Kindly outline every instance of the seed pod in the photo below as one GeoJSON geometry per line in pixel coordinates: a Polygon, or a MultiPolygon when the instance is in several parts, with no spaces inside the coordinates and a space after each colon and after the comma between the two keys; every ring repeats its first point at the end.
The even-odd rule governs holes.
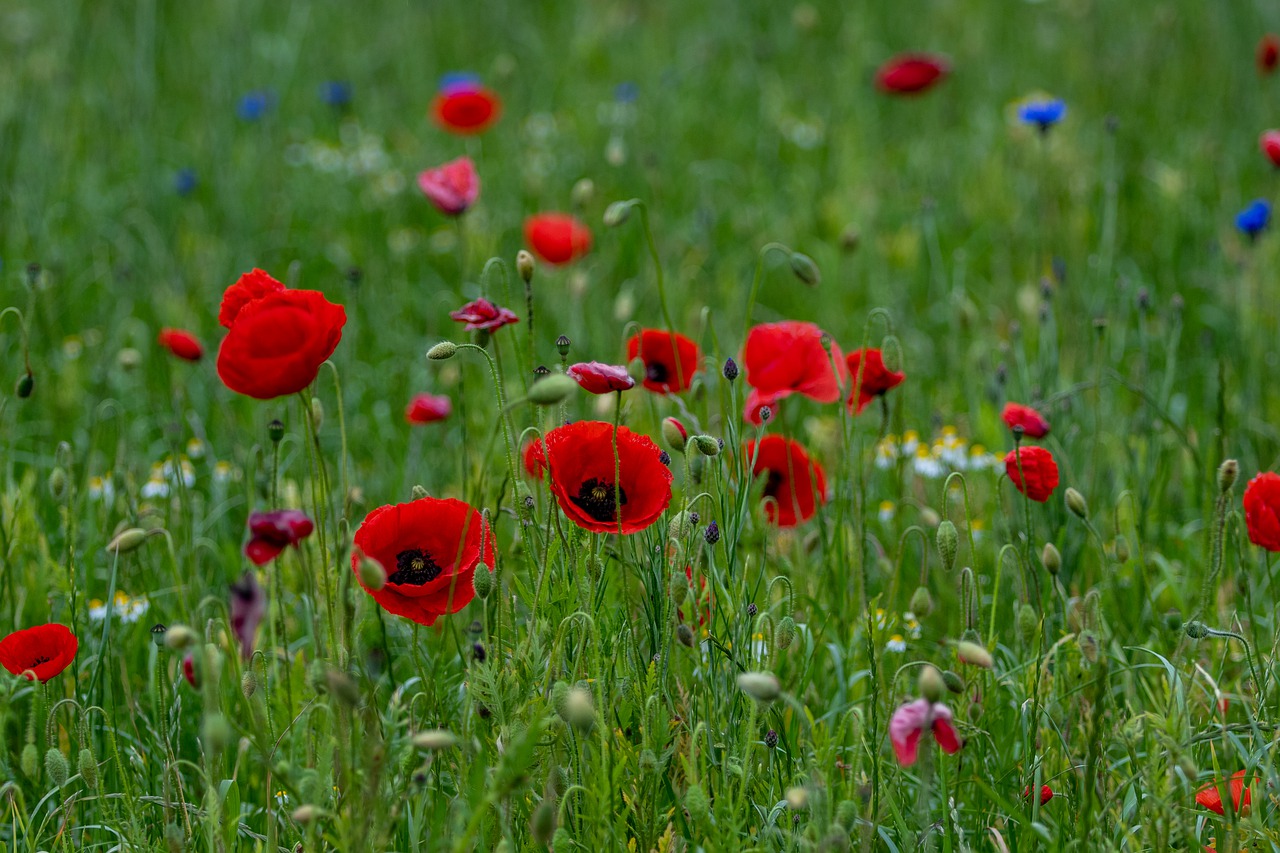
{"type": "Polygon", "coordinates": [[[794,619],[790,616],[784,616],[778,623],[775,632],[775,641],[776,647],[780,650],[786,650],[792,643],[796,635],[796,624],[794,619]]]}
{"type": "Polygon", "coordinates": [[[536,382],[530,387],[527,399],[533,404],[541,406],[557,405],[563,401],[579,387],[573,379],[561,372],[548,375],[536,382]]]}
{"type": "Polygon", "coordinates": [[[97,764],[92,752],[87,747],[80,750],[78,758],[78,770],[87,787],[91,789],[96,789],[99,781],[97,764]]]}
{"type": "Polygon", "coordinates": [[[772,702],[781,695],[781,688],[776,676],[767,672],[745,672],[738,675],[737,684],[742,691],[752,698],[763,703],[772,702]]]}
{"type": "Polygon", "coordinates": [[[458,348],[457,345],[449,341],[442,341],[427,351],[427,359],[440,361],[452,358],[456,353],[458,348]]]}
{"type": "Polygon", "coordinates": [[[956,526],[947,518],[939,523],[936,535],[936,542],[942,561],[942,565],[945,571],[949,572],[953,569],[958,549],[958,534],[956,526]]]}
{"type": "Polygon", "coordinates": [[[273,444],[277,444],[283,439],[285,431],[284,425],[279,419],[273,419],[268,425],[268,435],[270,440],[273,444]]]}
{"type": "Polygon", "coordinates": [[[1065,490],[1065,503],[1068,509],[1079,518],[1083,519],[1087,519],[1088,515],[1088,510],[1086,501],[1082,494],[1074,488],[1070,487],[1065,490]]]}
{"type": "Polygon", "coordinates": [[[935,703],[941,700],[946,690],[946,685],[944,677],[939,669],[929,663],[922,667],[918,676],[918,688],[920,695],[931,703],[935,703]]]}

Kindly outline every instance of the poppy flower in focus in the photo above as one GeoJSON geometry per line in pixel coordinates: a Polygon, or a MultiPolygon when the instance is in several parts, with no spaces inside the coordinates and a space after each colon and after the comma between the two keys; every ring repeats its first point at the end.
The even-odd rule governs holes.
{"type": "Polygon", "coordinates": [[[1272,33],[1268,33],[1262,37],[1257,47],[1256,56],[1258,71],[1262,74],[1272,74],[1280,63],[1280,37],[1272,33]]]}
{"type": "Polygon", "coordinates": [[[1032,438],[1042,438],[1048,435],[1050,431],[1050,424],[1037,410],[1031,407],[1015,403],[1009,402],[1005,406],[1001,414],[1002,421],[1012,430],[1017,427],[1021,427],[1025,436],[1032,438]]]}
{"type": "MultiPolygon", "coordinates": [[[[1053,798],[1054,793],[1048,784],[1043,784],[1040,790],[1040,805],[1045,805],[1053,798]]],[[[1030,799],[1030,786],[1026,786],[1022,794],[1023,799],[1030,799]]]]}
{"type": "Polygon", "coordinates": [[[542,438],[534,438],[525,445],[522,456],[524,469],[530,478],[536,480],[541,480],[545,472],[547,463],[542,438]]]}
{"type": "Polygon", "coordinates": [[[1280,551],[1280,474],[1265,472],[1257,475],[1246,486],[1243,497],[1243,503],[1248,537],[1251,542],[1271,552],[1280,551]]]}
{"type": "Polygon", "coordinates": [[[424,394],[414,396],[405,412],[406,421],[411,424],[422,425],[433,423],[446,419],[451,414],[451,402],[449,396],[424,394]]]}
{"type": "MultiPolygon", "coordinates": [[[[1251,803],[1251,791],[1245,779],[1246,771],[1242,769],[1233,774],[1228,785],[1235,812],[1240,815],[1244,815],[1248,813],[1251,803]]],[[[1225,815],[1224,804],[1222,800],[1218,781],[1214,781],[1198,790],[1194,797],[1198,804],[1220,815],[1225,815]]]]}
{"type": "Polygon", "coordinates": [[[1260,147],[1263,153],[1274,166],[1280,169],[1280,130],[1273,130],[1264,131],[1260,138],[1260,147]]]}
{"type": "Polygon", "coordinates": [[[188,331],[170,328],[162,328],[157,337],[158,343],[176,357],[185,360],[195,362],[200,360],[203,355],[203,348],[198,339],[188,331]]]}
{"type": "Polygon", "coordinates": [[[78,641],[72,632],[62,624],[50,623],[13,632],[0,641],[0,664],[13,675],[23,675],[29,679],[33,677],[43,683],[60,674],[74,660],[78,647],[78,641]]]}
{"type": "Polygon", "coordinates": [[[492,535],[477,509],[459,500],[425,497],[411,502],[380,507],[370,512],[354,536],[352,570],[360,580],[360,560],[364,557],[380,563],[387,572],[386,583],[380,590],[364,588],[384,610],[424,625],[433,625],[439,616],[458,612],[474,598],[473,575],[478,570],[490,572],[494,562],[492,535]]]}
{"type": "Polygon", "coordinates": [[[748,442],[743,449],[744,458],[748,461],[756,457],[751,476],[767,478],[763,493],[766,517],[769,522],[783,528],[793,527],[809,519],[815,514],[817,506],[827,501],[825,472],[817,462],[810,459],[802,445],[795,441],[776,435],[768,435],[760,440],[758,450],[756,441],[748,442]]]}
{"type": "Polygon", "coordinates": [[[846,402],[850,408],[855,410],[855,414],[860,413],[871,400],[898,385],[905,379],[905,373],[888,370],[884,364],[881,349],[867,349],[850,352],[846,359],[850,385],[850,394],[846,402]],[[864,365],[863,360],[864,351],[866,356],[864,365]],[[854,391],[856,391],[856,409],[854,391]]]}
{"type": "Polygon", "coordinates": [[[288,546],[295,546],[314,531],[314,522],[300,510],[282,509],[268,512],[254,512],[250,515],[248,525],[251,536],[244,549],[245,555],[257,565],[263,565],[273,559],[288,546]]]}
{"type": "Polygon", "coordinates": [[[518,322],[518,316],[509,309],[497,306],[483,298],[479,298],[450,313],[450,318],[456,321],[465,323],[464,330],[469,331],[481,330],[492,332],[504,326],[518,322]]]}
{"type": "Polygon", "coordinates": [[[445,75],[440,89],[431,104],[431,114],[436,123],[445,130],[458,135],[475,135],[483,133],[498,120],[502,111],[501,101],[495,93],[481,84],[475,75],[459,73],[445,75]]]}
{"type": "Polygon", "coordinates": [[[1050,452],[1042,447],[1031,446],[1019,448],[1009,452],[1005,458],[1006,473],[1018,491],[1035,501],[1045,503],[1059,483],[1059,474],[1058,467],[1050,452]],[[1024,475],[1026,482],[1025,487],[1023,480],[1024,475]]]}
{"type": "Polygon", "coordinates": [[[566,375],[573,379],[587,392],[598,395],[627,390],[634,387],[635,383],[625,367],[594,362],[584,362],[569,366],[566,370],[566,375]]]}
{"type": "Polygon", "coordinates": [[[950,70],[949,64],[943,57],[922,53],[909,53],[895,56],[881,66],[876,73],[875,81],[878,89],[885,93],[899,95],[912,95],[922,93],[941,81],[947,76],[950,70]]]}
{"type": "Polygon", "coordinates": [[[919,741],[926,728],[930,729],[939,746],[948,754],[954,754],[964,746],[952,725],[953,715],[949,708],[941,703],[930,703],[927,699],[921,698],[901,706],[894,711],[889,726],[889,734],[896,758],[902,766],[910,766],[917,761],[919,741]]]}
{"type": "Polygon", "coordinates": [[[1018,117],[1023,123],[1032,125],[1038,128],[1041,133],[1046,133],[1065,116],[1067,109],[1065,102],[1060,99],[1034,99],[1023,103],[1018,110],[1018,117]]]}
{"type": "Polygon", "coordinates": [[[437,167],[421,171],[417,177],[418,188],[440,212],[448,216],[458,216],[472,206],[478,197],[480,186],[478,175],[471,158],[463,156],[437,167]]]}
{"type": "Polygon", "coordinates": [[[252,656],[255,636],[258,627],[266,613],[266,596],[253,570],[246,570],[238,582],[230,586],[230,611],[231,625],[241,649],[242,655],[246,660],[252,656]]]}
{"type": "Polygon", "coordinates": [[[1265,199],[1256,199],[1237,215],[1235,221],[1237,228],[1251,240],[1256,239],[1269,224],[1271,212],[1271,205],[1265,199]]]}
{"type": "Polygon", "coordinates": [[[531,251],[541,260],[552,265],[561,265],[569,263],[588,253],[592,243],[592,236],[588,227],[569,214],[550,212],[531,216],[524,222],[524,237],[531,251]]]}
{"type": "Polygon", "coordinates": [[[636,533],[652,525],[668,507],[672,496],[672,473],[661,461],[662,450],[649,438],[619,426],[616,437],[617,458],[614,451],[615,438],[613,424],[595,421],[581,421],[559,427],[546,434],[544,444],[551,480],[551,490],[564,514],[580,528],[597,533],[636,533]]]}
{"type": "Polygon", "coordinates": [[[286,291],[285,285],[263,270],[256,268],[240,276],[237,281],[225,290],[220,306],[219,323],[229,330],[241,310],[250,303],[263,298],[270,294],[286,291]]]}
{"type": "Polygon", "coordinates": [[[743,358],[747,383],[764,395],[779,399],[787,394],[798,393],[822,403],[835,402],[840,396],[840,383],[847,378],[847,368],[843,354],[838,345],[832,340],[830,356],[823,344],[824,332],[815,324],[797,321],[759,324],[749,331],[744,347],[743,358]]]}
{"type": "Polygon", "coordinates": [[[642,384],[646,389],[656,393],[681,393],[691,386],[693,376],[697,371],[700,354],[696,342],[683,335],[656,329],[645,329],[628,340],[627,359],[641,358],[645,366],[645,378],[642,384]]]}

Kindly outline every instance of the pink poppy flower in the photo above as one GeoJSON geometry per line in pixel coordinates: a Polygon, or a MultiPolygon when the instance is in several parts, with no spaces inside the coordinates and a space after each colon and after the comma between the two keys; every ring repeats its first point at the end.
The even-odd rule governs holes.
{"type": "Polygon", "coordinates": [[[449,397],[442,395],[420,394],[414,397],[406,409],[405,416],[408,423],[416,425],[431,424],[445,419],[451,414],[451,402],[449,397]]]}
{"type": "Polygon", "coordinates": [[[475,203],[479,193],[480,182],[472,160],[464,156],[434,168],[422,171],[417,178],[419,188],[431,203],[442,213],[448,216],[459,216],[475,203]]]}
{"type": "Polygon", "coordinates": [[[518,322],[518,316],[509,309],[497,306],[483,298],[479,298],[450,313],[450,318],[456,321],[465,323],[464,331],[482,330],[492,332],[506,325],[518,322]]]}
{"type": "Polygon", "coordinates": [[[295,546],[314,531],[314,522],[300,510],[283,509],[267,512],[252,512],[249,519],[249,526],[251,537],[244,550],[247,557],[257,565],[263,565],[276,557],[286,547],[291,545],[295,546]]]}
{"type": "Polygon", "coordinates": [[[566,375],[573,379],[587,392],[598,395],[627,390],[636,385],[624,366],[609,365],[598,362],[586,362],[572,365],[566,370],[566,375]]]}
{"type": "Polygon", "coordinates": [[[919,741],[926,727],[930,728],[940,747],[948,754],[954,754],[962,748],[963,742],[958,736],[952,724],[953,715],[949,708],[941,703],[932,703],[923,698],[901,705],[893,714],[889,726],[890,737],[897,760],[904,766],[910,766],[917,760],[919,741]]]}

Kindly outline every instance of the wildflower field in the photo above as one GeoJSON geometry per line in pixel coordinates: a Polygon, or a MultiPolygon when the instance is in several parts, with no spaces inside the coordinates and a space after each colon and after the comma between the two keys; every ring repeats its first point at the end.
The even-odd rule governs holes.
{"type": "Polygon", "coordinates": [[[51,0],[0,5],[0,364],[0,851],[1030,851],[1280,850],[1280,639],[1273,553],[1280,552],[1279,236],[1269,229],[1280,169],[1280,7],[1250,2],[770,2],[178,3],[51,0]]]}

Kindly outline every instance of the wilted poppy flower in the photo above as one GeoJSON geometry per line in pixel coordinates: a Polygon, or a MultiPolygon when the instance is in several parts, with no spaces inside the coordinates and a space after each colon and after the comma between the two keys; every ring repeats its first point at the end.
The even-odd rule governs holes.
{"type": "Polygon", "coordinates": [[[1018,491],[1037,502],[1045,503],[1059,483],[1059,474],[1058,467],[1049,451],[1039,446],[1022,447],[1008,453],[1005,458],[1006,473],[1018,491]],[[1023,481],[1024,475],[1026,480],[1025,488],[1023,481]]]}
{"type": "Polygon", "coordinates": [[[1001,415],[1002,420],[1012,430],[1017,427],[1021,427],[1025,436],[1032,438],[1042,438],[1050,433],[1050,424],[1036,409],[1016,403],[1010,402],[1005,405],[1001,415]]]}
{"type": "Polygon", "coordinates": [[[598,362],[584,362],[569,366],[566,371],[566,375],[573,379],[586,391],[593,394],[603,394],[631,389],[635,383],[623,366],[609,365],[598,362]]]}
{"type": "Polygon", "coordinates": [[[551,480],[551,489],[562,511],[577,526],[592,532],[633,534],[647,528],[659,518],[669,505],[672,495],[672,473],[660,460],[661,449],[649,438],[619,426],[616,437],[617,455],[615,459],[614,425],[595,421],[581,421],[559,427],[546,434],[544,444],[551,480]]]}
{"type": "Polygon", "coordinates": [[[440,89],[431,104],[431,114],[438,125],[449,132],[461,135],[476,135],[484,132],[500,117],[502,108],[501,101],[495,93],[481,84],[475,75],[455,73],[444,76],[440,89]]]}
{"type": "Polygon", "coordinates": [[[314,522],[300,510],[283,509],[267,512],[252,512],[248,524],[251,537],[244,547],[244,554],[257,565],[262,565],[273,559],[287,546],[295,546],[314,531],[314,522]]]}
{"type": "Polygon", "coordinates": [[[527,245],[537,257],[547,263],[555,265],[567,264],[585,255],[591,249],[592,235],[588,227],[569,214],[550,212],[535,215],[527,218],[524,224],[524,234],[527,245]]]}
{"type": "MultiPolygon", "coordinates": [[[[1242,769],[1233,774],[1228,785],[1235,812],[1241,815],[1247,814],[1251,804],[1251,791],[1246,781],[1246,770],[1242,769]]],[[[1214,781],[1198,790],[1194,797],[1198,804],[1220,815],[1224,815],[1225,811],[1219,788],[1219,781],[1214,781]]]]}
{"type": "Polygon", "coordinates": [[[794,321],[758,324],[749,331],[742,353],[747,383],[764,395],[779,399],[787,394],[798,393],[824,403],[836,401],[840,396],[840,384],[848,375],[842,351],[833,340],[829,356],[822,342],[825,333],[813,323],[794,321]]]}
{"type": "Polygon", "coordinates": [[[457,216],[463,213],[476,201],[480,188],[478,175],[471,159],[464,156],[448,162],[440,166],[422,171],[417,176],[418,185],[421,191],[434,206],[442,213],[449,216],[457,216]]]}
{"type": "Polygon", "coordinates": [[[657,329],[644,329],[637,335],[630,338],[627,347],[627,359],[641,358],[645,366],[646,375],[642,385],[647,389],[657,393],[679,393],[688,389],[697,370],[700,356],[696,343],[686,336],[657,329]]]}
{"type": "Polygon", "coordinates": [[[825,472],[817,462],[810,459],[802,445],[795,441],[776,435],[767,435],[760,440],[758,454],[755,441],[748,442],[743,449],[744,458],[749,461],[756,456],[751,476],[767,478],[763,493],[767,520],[781,528],[792,527],[811,518],[819,505],[827,501],[825,472]]]}
{"type": "Polygon", "coordinates": [[[74,660],[78,646],[78,641],[72,632],[63,625],[54,623],[36,626],[13,632],[0,641],[0,664],[11,673],[46,682],[62,672],[74,660]]]}
{"type": "MultiPolygon", "coordinates": [[[[1048,784],[1043,784],[1040,790],[1040,805],[1045,805],[1053,798],[1054,793],[1048,784]]],[[[1030,787],[1029,785],[1024,788],[1022,795],[1023,799],[1030,799],[1030,787]]]]}
{"type": "Polygon", "coordinates": [[[450,313],[450,318],[456,321],[465,323],[464,331],[482,330],[492,332],[506,325],[518,322],[518,317],[513,311],[496,305],[483,298],[479,298],[450,313]]]}
{"type": "Polygon", "coordinates": [[[917,94],[925,91],[945,78],[950,70],[948,62],[940,56],[922,53],[909,53],[893,57],[878,69],[875,80],[877,88],[881,91],[889,94],[908,95],[917,94]]]}
{"type": "Polygon", "coordinates": [[[910,766],[917,761],[919,741],[926,728],[930,729],[939,745],[947,754],[954,754],[964,746],[952,725],[953,714],[943,703],[930,703],[927,699],[921,698],[901,706],[894,711],[889,724],[889,734],[896,758],[902,766],[910,766]]]}
{"type": "Polygon", "coordinates": [[[535,480],[541,480],[546,470],[546,458],[542,438],[535,438],[525,444],[523,452],[523,466],[529,477],[535,480]]]}
{"type": "Polygon", "coordinates": [[[1280,169],[1280,130],[1267,130],[1260,136],[1260,147],[1263,153],[1274,166],[1280,169]]]}
{"type": "Polygon", "coordinates": [[[1280,36],[1270,33],[1262,37],[1257,48],[1256,57],[1259,74],[1272,74],[1280,63],[1280,36]]]}
{"type": "Polygon", "coordinates": [[[248,659],[252,655],[256,631],[266,612],[266,596],[253,570],[247,570],[230,589],[230,610],[231,626],[240,646],[243,658],[248,659]]]}
{"type": "Polygon", "coordinates": [[[1269,224],[1271,209],[1270,203],[1263,199],[1256,199],[1237,215],[1235,221],[1237,228],[1251,239],[1256,238],[1269,224]]]}
{"type": "Polygon", "coordinates": [[[1280,551],[1280,474],[1265,472],[1257,475],[1247,484],[1243,497],[1243,504],[1248,535],[1251,542],[1271,552],[1280,551]]]}
{"type": "Polygon", "coordinates": [[[1067,109],[1065,102],[1060,99],[1034,99],[1026,102],[1019,107],[1018,112],[1019,119],[1024,123],[1036,126],[1044,134],[1065,116],[1067,109]]]}
{"type": "Polygon", "coordinates": [[[408,503],[380,507],[370,512],[354,536],[352,569],[359,581],[362,556],[382,565],[387,573],[386,584],[379,590],[364,588],[386,611],[424,625],[433,625],[439,616],[458,612],[474,598],[473,576],[477,570],[490,571],[493,564],[493,537],[479,512],[460,500],[425,497],[408,503]]]}
{"type": "Polygon", "coordinates": [[[429,424],[446,419],[451,414],[451,402],[449,397],[442,395],[420,394],[414,397],[406,409],[405,416],[408,423],[418,425],[429,424]]]}
{"type": "Polygon", "coordinates": [[[866,349],[849,353],[846,360],[851,390],[846,404],[857,413],[861,412],[874,397],[881,396],[904,380],[905,374],[901,372],[888,370],[884,364],[881,349],[866,349]],[[866,355],[865,365],[862,361],[864,351],[866,355]],[[855,409],[855,391],[857,392],[855,409]]]}
{"type": "Polygon", "coordinates": [[[203,348],[198,339],[191,333],[180,329],[162,328],[158,335],[158,343],[176,357],[193,362],[201,360],[203,354],[203,348]]]}

